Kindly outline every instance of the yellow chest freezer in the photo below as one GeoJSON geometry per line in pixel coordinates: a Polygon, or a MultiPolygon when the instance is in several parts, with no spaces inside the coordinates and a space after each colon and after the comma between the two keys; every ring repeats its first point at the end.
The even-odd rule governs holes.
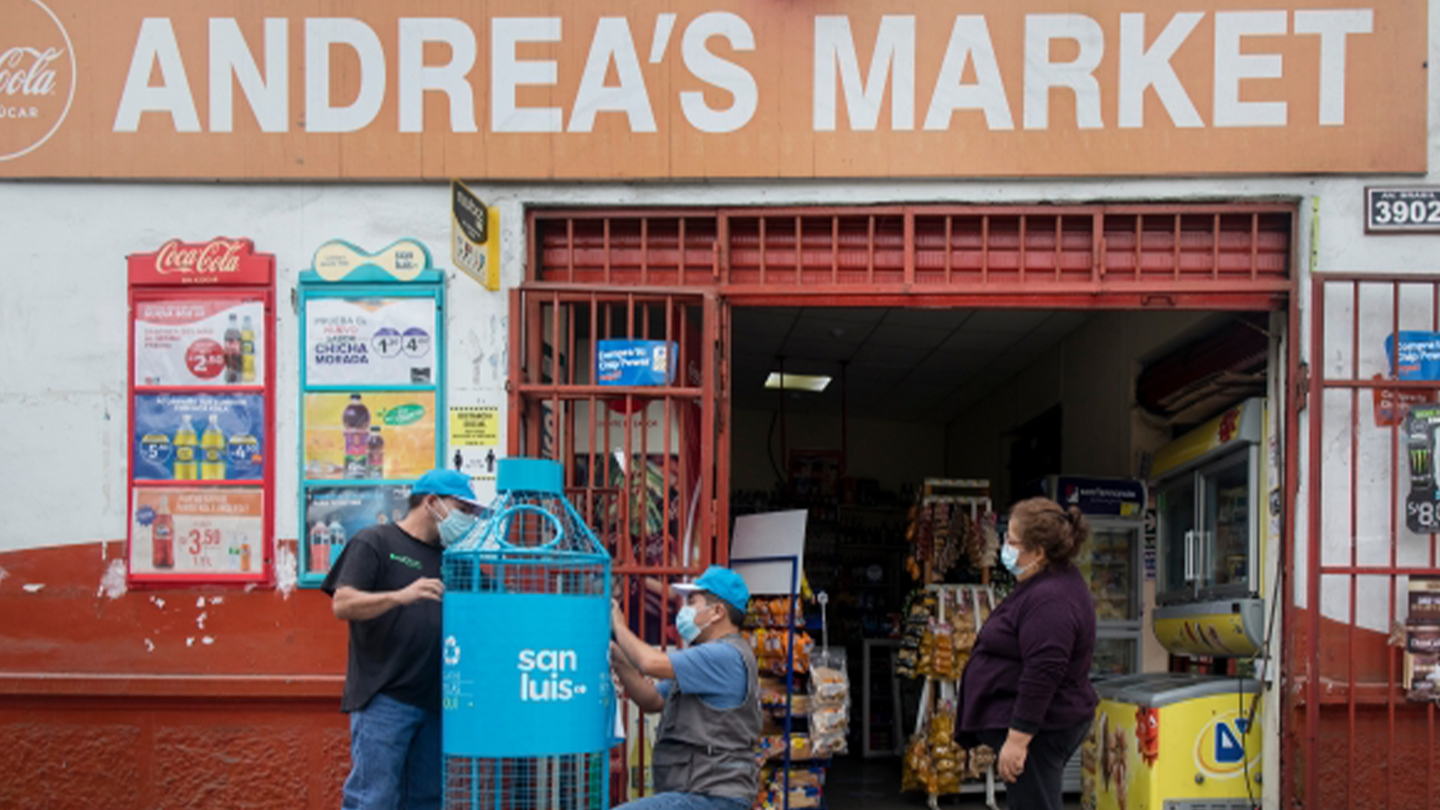
{"type": "Polygon", "coordinates": [[[1082,804],[1090,810],[1249,810],[1260,803],[1262,734],[1259,726],[1263,707],[1252,703],[1261,685],[1256,681],[1204,675],[1153,673],[1106,680],[1096,685],[1101,698],[1093,731],[1082,748],[1082,804]]]}

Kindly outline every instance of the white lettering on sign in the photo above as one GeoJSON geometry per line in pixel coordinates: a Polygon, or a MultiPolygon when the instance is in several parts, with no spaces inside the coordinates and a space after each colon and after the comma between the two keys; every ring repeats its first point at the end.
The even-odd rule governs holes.
{"type": "MultiPolygon", "coordinates": [[[[1266,81],[1284,78],[1286,66],[1272,41],[1281,37],[1318,38],[1319,57],[1313,87],[1321,126],[1344,126],[1350,44],[1377,31],[1374,8],[1180,12],[1165,21],[1139,11],[1104,19],[1082,13],[1026,14],[1022,41],[997,52],[988,14],[962,14],[942,19],[952,32],[944,52],[922,68],[917,51],[917,14],[882,15],[870,34],[857,43],[850,14],[818,14],[812,20],[811,126],[814,132],[875,132],[888,104],[890,131],[914,131],[917,93],[931,89],[923,130],[947,131],[958,112],[981,112],[990,131],[1015,130],[1015,113],[1004,82],[1023,89],[1023,128],[1038,131],[1051,129],[1050,106],[1058,90],[1074,94],[1076,129],[1103,129],[1105,94],[1114,93],[1119,129],[1144,128],[1146,96],[1153,91],[1175,128],[1287,126],[1290,99],[1265,97],[1266,81]],[[1207,122],[1174,65],[1208,15],[1213,25],[1213,98],[1207,122]],[[1004,76],[1001,57],[1010,59],[1023,76],[1004,76]]],[[[488,65],[477,64],[477,22],[458,18],[400,17],[391,55],[373,25],[355,17],[304,18],[303,110],[290,110],[289,20],[264,18],[263,43],[247,42],[235,17],[211,17],[208,28],[208,130],[233,131],[234,85],[238,85],[262,133],[285,133],[294,115],[308,133],[351,133],[374,125],[393,85],[398,133],[424,132],[426,94],[439,94],[448,104],[450,132],[478,132],[475,82],[488,82],[488,131],[496,133],[592,133],[601,114],[612,113],[633,133],[657,133],[656,100],[638,53],[644,44],[650,66],[678,56],[693,79],[729,95],[729,105],[692,86],[675,90],[684,122],[700,133],[734,133],[753,123],[762,101],[756,77],[735,55],[760,49],[752,23],[736,12],[707,12],[688,21],[678,49],[670,47],[677,15],[660,14],[648,42],[636,43],[641,23],[624,16],[600,17],[589,32],[584,66],[568,65],[575,96],[552,106],[522,106],[521,95],[534,88],[556,88],[562,83],[560,52],[569,32],[562,17],[490,17],[488,65]],[[340,103],[331,94],[334,62],[358,62],[353,88],[340,103]],[[426,47],[433,42],[447,46],[450,57],[442,64],[426,63],[426,47]]],[[[150,17],[140,25],[114,120],[114,132],[136,132],[145,113],[165,114],[175,132],[200,132],[203,128],[170,17],[150,17]]],[[[15,46],[0,52],[0,96],[46,96],[56,91],[55,66],[65,49],[15,46]]],[[[30,117],[30,105],[0,106],[4,117],[30,117]]]]}
{"type": "Polygon", "coordinates": [[[34,96],[48,96],[54,94],[56,83],[56,72],[52,64],[64,54],[64,49],[52,47],[43,49],[17,46],[0,53],[0,94],[12,97],[17,95],[34,96]]]}
{"type": "Polygon", "coordinates": [[[232,18],[212,18],[210,22],[209,109],[210,132],[231,132],[233,127],[233,84],[237,82],[246,98],[262,132],[288,132],[288,21],[282,18],[267,18],[264,22],[265,78],[261,76],[255,57],[247,46],[237,21],[232,18]]]}
{"type": "Polygon", "coordinates": [[[520,672],[520,698],[522,702],[538,702],[569,701],[576,695],[584,695],[587,688],[582,684],[575,684],[572,679],[560,677],[562,673],[577,671],[578,659],[575,650],[545,649],[539,650],[525,649],[518,654],[517,668],[520,672]],[[537,673],[549,673],[548,678],[544,675],[531,675],[537,673]]]}
{"type": "Polygon", "coordinates": [[[157,253],[155,264],[156,272],[162,275],[178,274],[219,275],[238,271],[242,252],[248,244],[243,240],[216,240],[203,244],[186,244],[173,239],[163,244],[157,253]]]}

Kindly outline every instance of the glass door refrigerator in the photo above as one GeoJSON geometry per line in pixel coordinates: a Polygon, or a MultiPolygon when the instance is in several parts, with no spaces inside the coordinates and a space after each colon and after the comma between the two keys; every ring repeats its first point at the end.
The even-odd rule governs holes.
{"type": "Polygon", "coordinates": [[[1091,528],[1091,539],[1082,549],[1076,563],[1090,585],[1097,616],[1097,643],[1091,673],[1096,681],[1138,672],[1141,660],[1144,510],[1148,498],[1144,481],[1059,475],[1043,479],[1039,492],[1067,507],[1079,507],[1091,528]]]}
{"type": "MultiPolygon", "coordinates": [[[[1157,607],[1153,615],[1153,631],[1162,645],[1174,655],[1215,659],[1254,657],[1263,647],[1263,605],[1259,574],[1267,525],[1266,409],[1264,400],[1252,398],[1161,449],[1155,460],[1158,524],[1157,607]]],[[[1146,673],[1097,683],[1101,699],[1097,723],[1081,752],[1086,766],[1084,807],[1099,810],[1172,810],[1203,807],[1209,810],[1249,810],[1261,795],[1262,703],[1260,682],[1245,677],[1184,673],[1146,673]]]]}
{"type": "MultiPolygon", "coordinates": [[[[1143,619],[1143,536],[1147,490],[1144,481],[1059,475],[1043,478],[1038,492],[1066,507],[1078,506],[1091,528],[1091,537],[1075,562],[1090,585],[1097,616],[1097,640],[1091,668],[1091,679],[1098,685],[1110,679],[1137,674],[1141,667],[1143,619]]],[[[1063,782],[1065,792],[1081,792],[1084,786],[1082,756],[1078,751],[1065,770],[1063,782]]]]}

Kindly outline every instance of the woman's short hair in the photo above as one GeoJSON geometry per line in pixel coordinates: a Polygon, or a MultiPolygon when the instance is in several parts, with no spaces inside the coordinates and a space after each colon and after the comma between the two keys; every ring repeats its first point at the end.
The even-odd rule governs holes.
{"type": "Polygon", "coordinates": [[[1010,510],[1010,522],[1016,536],[1028,551],[1044,551],[1049,565],[1055,568],[1068,568],[1090,535],[1089,525],[1078,508],[1073,506],[1066,510],[1050,498],[1034,497],[1015,504],[1010,510]]]}

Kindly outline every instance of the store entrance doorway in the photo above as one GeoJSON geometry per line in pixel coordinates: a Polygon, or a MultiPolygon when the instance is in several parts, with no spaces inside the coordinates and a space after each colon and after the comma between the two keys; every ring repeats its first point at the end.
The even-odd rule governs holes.
{"type": "MultiPolygon", "coordinates": [[[[838,369],[839,387],[869,396],[868,404],[842,397],[853,426],[883,410],[886,420],[912,431],[932,427],[918,442],[872,430],[888,463],[926,461],[926,472],[956,470],[960,429],[945,427],[1032,364],[1053,363],[1055,345],[1099,317],[1143,317],[1176,322],[1217,312],[1258,314],[1262,333],[1285,335],[1287,321],[1262,315],[1286,308],[1292,285],[1293,205],[1194,206],[945,207],[531,211],[529,279],[513,295],[509,452],[562,460],[573,499],[591,504],[591,519],[618,555],[627,617],[652,643],[675,643],[668,623],[667,585],[730,558],[730,531],[737,514],[765,505],[757,495],[779,479],[790,488],[791,449],[814,452],[794,466],[820,481],[858,479],[862,437],[839,430],[841,450],[800,439],[800,431],[819,431],[830,417],[790,404],[783,418],[773,413],[785,391],[766,391],[750,370],[773,371],[781,353],[786,371],[798,371],[803,352],[756,348],[777,314],[797,320],[878,317],[875,367],[891,376],[902,364],[880,349],[919,350],[903,379],[861,381],[862,357],[833,355],[833,325],[808,338],[838,369]],[[595,379],[595,342],[605,337],[678,343],[679,374],[652,387],[606,388],[595,379]],[[909,342],[937,327],[1011,333],[973,372],[983,384],[939,391],[945,352],[909,342]],[[786,446],[778,458],[768,449],[784,419],[786,446]],[[997,357],[1020,345],[1023,359],[997,357]],[[772,476],[754,488],[746,480],[772,476]],[[763,443],[741,441],[760,433],[763,443]]],[[[1134,470],[1129,445],[1079,421],[1086,410],[1061,407],[1061,460],[1101,444],[1109,468],[1134,470]]],[[[988,479],[994,509],[1016,489],[1005,468],[1016,439],[1045,440],[1013,419],[963,449],[1001,463],[988,479]]],[[[616,760],[615,800],[644,795],[652,726],[630,717],[625,752],[616,760]]],[[[1070,373],[1045,383],[1050,393],[1097,388],[1118,399],[1107,410],[1128,416],[1136,355],[1127,355],[1121,371],[1103,378],[1070,373]]],[[[1101,357],[1103,349],[1075,349],[1073,357],[1101,357]]],[[[974,348],[951,353],[981,359],[974,348]]]]}

